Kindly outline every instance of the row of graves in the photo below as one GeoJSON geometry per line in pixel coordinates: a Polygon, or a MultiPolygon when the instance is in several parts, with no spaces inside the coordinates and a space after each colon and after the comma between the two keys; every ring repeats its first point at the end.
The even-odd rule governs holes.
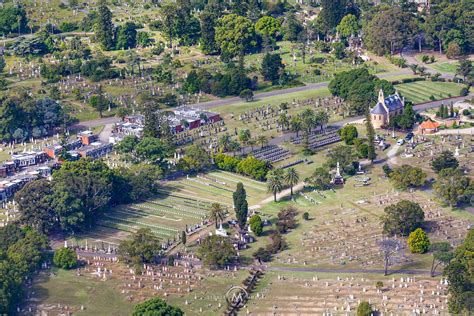
{"type": "MultiPolygon", "coordinates": [[[[383,266],[384,258],[381,248],[381,242],[385,237],[382,231],[382,226],[378,219],[383,209],[402,200],[408,200],[418,203],[425,213],[425,228],[429,235],[431,241],[448,241],[454,248],[461,244],[465,236],[472,225],[468,220],[454,216],[447,210],[440,207],[435,201],[410,192],[388,192],[383,194],[375,194],[359,200],[341,204],[339,208],[327,209],[327,217],[321,216],[321,220],[314,224],[301,234],[299,242],[299,252],[295,254],[288,253],[280,254],[275,258],[277,263],[295,265],[324,265],[346,267],[367,268],[372,269],[383,266]]],[[[406,239],[396,237],[400,244],[399,252],[391,258],[391,265],[412,264],[416,259],[409,251],[406,246],[406,239]]],[[[305,193],[308,199],[312,199],[316,205],[331,192],[326,191],[315,194],[305,193]]]]}
{"type": "Polygon", "coordinates": [[[376,313],[382,315],[418,315],[422,314],[435,315],[448,315],[448,301],[447,280],[443,278],[439,279],[426,276],[399,275],[392,277],[381,277],[377,279],[372,276],[366,277],[359,274],[339,274],[335,273],[323,276],[308,272],[305,276],[298,276],[277,274],[271,278],[267,287],[254,294],[247,307],[247,314],[254,315],[326,315],[353,315],[361,301],[368,301],[376,313]]]}
{"type": "Polygon", "coordinates": [[[249,153],[256,158],[270,163],[276,163],[280,161],[284,160],[292,156],[292,155],[289,150],[283,148],[277,145],[267,145],[269,146],[265,146],[260,149],[254,150],[253,152],[249,153]]]}
{"type": "Polygon", "coordinates": [[[448,150],[452,152],[456,159],[460,162],[460,166],[467,172],[473,169],[474,162],[471,158],[472,154],[474,151],[474,138],[467,135],[443,135],[437,136],[415,135],[410,142],[406,145],[402,154],[401,153],[401,158],[413,161],[423,167],[427,160],[431,162],[444,151],[448,150]]]}
{"type": "Polygon", "coordinates": [[[308,148],[312,150],[335,143],[341,141],[341,137],[338,133],[338,128],[332,127],[328,127],[321,130],[314,131],[308,136],[306,140],[304,135],[299,135],[291,140],[292,144],[298,145],[307,143],[308,148]]]}
{"type": "MultiPolygon", "coordinates": [[[[288,120],[292,119],[289,113],[297,111],[301,108],[310,108],[316,111],[325,111],[330,116],[338,113],[343,105],[343,99],[336,97],[329,97],[319,98],[313,97],[315,98],[301,99],[295,99],[285,105],[284,107],[275,105],[263,105],[246,111],[238,115],[237,119],[245,124],[254,124],[254,127],[262,131],[268,131],[275,130],[278,132],[283,132],[289,129],[287,126],[283,126],[278,121],[279,116],[282,114],[288,114],[288,120]]],[[[230,118],[234,119],[233,113],[230,118]]]]}

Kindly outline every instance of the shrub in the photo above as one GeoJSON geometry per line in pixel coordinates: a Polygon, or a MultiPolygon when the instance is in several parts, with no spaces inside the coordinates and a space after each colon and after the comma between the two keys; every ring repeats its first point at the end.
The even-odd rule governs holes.
{"type": "Polygon", "coordinates": [[[371,305],[367,302],[365,301],[361,301],[363,302],[360,302],[357,308],[357,316],[370,316],[372,313],[372,309],[371,305]]]}
{"type": "Polygon", "coordinates": [[[428,251],[430,244],[429,238],[428,237],[426,233],[421,228],[417,228],[415,231],[411,232],[408,238],[408,244],[412,253],[424,253],[428,251]]]}
{"type": "Polygon", "coordinates": [[[75,251],[71,249],[67,248],[61,248],[55,251],[53,259],[54,265],[62,269],[71,269],[76,267],[78,262],[77,261],[77,255],[75,251]]]}
{"type": "Polygon", "coordinates": [[[469,93],[469,88],[467,87],[463,87],[460,92],[460,95],[463,96],[467,96],[469,93]]]}
{"type": "Polygon", "coordinates": [[[469,116],[471,114],[469,109],[464,109],[462,113],[464,116],[469,116]]]}
{"type": "Polygon", "coordinates": [[[256,236],[260,236],[263,230],[263,224],[262,220],[260,216],[255,214],[250,218],[249,223],[250,227],[252,231],[256,236]]]}
{"type": "Polygon", "coordinates": [[[302,216],[305,221],[309,220],[309,213],[308,212],[304,212],[302,216]]]}

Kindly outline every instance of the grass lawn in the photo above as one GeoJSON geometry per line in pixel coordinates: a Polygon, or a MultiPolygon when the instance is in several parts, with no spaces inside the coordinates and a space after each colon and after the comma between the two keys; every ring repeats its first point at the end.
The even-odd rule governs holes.
{"type": "Polygon", "coordinates": [[[442,63],[438,63],[430,64],[429,67],[434,69],[442,73],[452,73],[452,74],[456,73],[457,67],[458,67],[458,63],[456,62],[440,62],[442,63]]]}
{"type": "Polygon", "coordinates": [[[452,97],[459,96],[463,85],[451,82],[440,82],[422,81],[409,83],[396,85],[395,88],[406,98],[416,104],[430,101],[432,99],[431,96],[436,100],[452,97]]]}
{"type": "Polygon", "coordinates": [[[75,271],[53,270],[55,274],[51,276],[47,275],[44,272],[34,279],[34,283],[31,289],[34,293],[34,303],[55,306],[58,304],[72,306],[70,307],[77,309],[77,315],[129,315],[132,310],[133,305],[125,299],[125,296],[120,294],[116,288],[121,281],[114,279],[104,282],[88,276],[77,276],[75,271]],[[81,304],[85,307],[84,311],[80,311],[81,304]]]}

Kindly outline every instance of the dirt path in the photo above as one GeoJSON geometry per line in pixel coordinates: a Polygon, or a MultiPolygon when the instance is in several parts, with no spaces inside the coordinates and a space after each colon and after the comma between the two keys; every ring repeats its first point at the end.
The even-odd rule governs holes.
{"type": "MultiPolygon", "coordinates": [[[[288,188],[277,194],[277,201],[284,197],[288,196],[291,194],[291,190],[292,189],[288,188]]],[[[299,191],[304,188],[305,183],[303,182],[300,183],[293,187],[293,192],[295,193],[299,191]]],[[[274,201],[274,199],[273,195],[261,201],[259,204],[265,204],[270,203],[274,201]]]]}

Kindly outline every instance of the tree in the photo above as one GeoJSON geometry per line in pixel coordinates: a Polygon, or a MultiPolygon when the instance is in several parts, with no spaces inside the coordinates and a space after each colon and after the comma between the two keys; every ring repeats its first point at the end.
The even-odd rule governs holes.
{"type": "Polygon", "coordinates": [[[349,3],[349,1],[345,0],[322,0],[321,5],[322,9],[320,14],[322,21],[326,28],[326,30],[330,32],[340,23],[347,11],[349,3]]]}
{"type": "Polygon", "coordinates": [[[474,261],[472,254],[474,251],[474,229],[471,228],[468,232],[463,244],[458,247],[455,251],[455,257],[447,266],[444,270],[444,275],[448,280],[449,301],[448,302],[449,312],[455,314],[459,314],[470,313],[474,307],[472,299],[473,295],[472,290],[474,284],[472,268],[474,261]]]}
{"type": "Polygon", "coordinates": [[[385,239],[379,242],[379,247],[381,251],[383,256],[384,266],[384,275],[386,276],[388,273],[388,268],[397,254],[401,249],[401,247],[400,242],[396,239],[385,239]]]}
{"type": "Polygon", "coordinates": [[[255,39],[255,33],[253,23],[247,18],[234,14],[229,14],[222,17],[217,20],[217,25],[215,29],[215,38],[216,42],[220,48],[222,56],[225,60],[229,60],[237,56],[242,60],[245,52],[256,44],[255,39]]]}
{"type": "Polygon", "coordinates": [[[344,17],[336,28],[337,31],[341,37],[346,38],[352,36],[350,35],[356,36],[359,31],[360,27],[356,16],[352,14],[349,14],[345,16],[344,17]]]}
{"type": "Polygon", "coordinates": [[[83,229],[89,223],[89,227],[97,217],[108,205],[111,199],[112,193],[112,172],[103,161],[84,158],[78,161],[70,162],[65,162],[60,169],[53,174],[53,185],[52,206],[56,211],[60,226],[64,231],[73,232],[83,229]]]}
{"type": "Polygon", "coordinates": [[[261,68],[261,73],[265,80],[271,81],[273,85],[278,84],[279,80],[285,67],[282,62],[281,56],[278,54],[274,54],[266,53],[262,61],[261,68]]]}
{"type": "Polygon", "coordinates": [[[155,297],[139,304],[135,305],[131,314],[131,316],[159,316],[163,315],[170,316],[183,316],[184,312],[180,308],[169,305],[161,298],[155,297]]]}
{"type": "Polygon", "coordinates": [[[293,116],[290,120],[290,128],[292,132],[296,133],[296,137],[300,136],[299,135],[299,133],[302,129],[302,123],[301,118],[297,116],[293,116]]]}
{"type": "Polygon", "coordinates": [[[237,220],[241,229],[244,229],[246,225],[248,210],[248,203],[246,199],[246,192],[242,183],[238,182],[237,185],[236,190],[233,194],[233,198],[234,208],[236,215],[237,220]]]}
{"type": "Polygon", "coordinates": [[[50,233],[57,223],[57,218],[56,213],[52,205],[52,185],[47,179],[34,181],[29,183],[15,194],[15,200],[17,201],[20,214],[20,222],[24,224],[29,225],[37,230],[41,233],[50,233]]]}
{"type": "Polygon", "coordinates": [[[62,269],[72,269],[76,267],[78,263],[77,259],[77,255],[75,251],[69,248],[60,248],[60,249],[55,250],[53,259],[54,265],[62,269]]]}
{"type": "Polygon", "coordinates": [[[400,50],[407,45],[413,42],[418,29],[417,22],[410,13],[404,12],[398,7],[392,7],[388,9],[377,13],[370,22],[366,25],[365,34],[365,42],[368,48],[379,55],[388,54],[393,55],[396,51],[400,50]]]}
{"type": "Polygon", "coordinates": [[[326,161],[326,165],[331,168],[336,168],[338,161],[344,172],[345,171],[349,169],[352,168],[352,164],[354,156],[352,148],[350,146],[340,145],[331,149],[329,153],[327,154],[328,160],[326,161]]]}
{"type": "Polygon", "coordinates": [[[258,136],[257,137],[257,143],[260,144],[261,148],[265,147],[268,143],[268,138],[264,135],[260,135],[258,136]]]}
{"type": "Polygon", "coordinates": [[[339,60],[342,60],[346,55],[345,51],[345,47],[344,43],[340,42],[336,42],[332,44],[333,53],[335,58],[339,60]]]}
{"type": "Polygon", "coordinates": [[[294,13],[288,13],[285,17],[284,21],[282,25],[281,29],[283,33],[283,39],[289,41],[295,42],[296,41],[300,38],[300,34],[303,32],[304,28],[300,21],[297,19],[294,13]]]}
{"type": "Polygon", "coordinates": [[[218,227],[218,223],[223,221],[225,217],[225,211],[223,207],[220,203],[212,203],[209,212],[209,219],[215,223],[215,227],[217,228],[218,227]]]}
{"type": "Polygon", "coordinates": [[[285,174],[284,178],[285,182],[290,188],[291,195],[293,198],[293,186],[297,184],[299,181],[299,175],[295,168],[288,168],[286,173],[285,174]]]}
{"type": "Polygon", "coordinates": [[[361,301],[358,305],[356,314],[358,315],[356,316],[371,316],[373,312],[372,309],[371,305],[367,302],[365,301],[361,301]]]}
{"type": "Polygon", "coordinates": [[[3,56],[0,56],[0,74],[3,73],[4,69],[6,66],[6,62],[3,56]]]}
{"type": "Polygon", "coordinates": [[[269,171],[267,175],[267,182],[268,192],[269,192],[273,193],[274,197],[274,202],[277,202],[277,194],[281,192],[283,190],[284,186],[284,173],[283,169],[276,169],[269,171]]]}
{"type": "Polygon", "coordinates": [[[472,62],[465,56],[464,56],[459,60],[459,64],[456,70],[456,74],[462,76],[464,81],[468,78],[472,78],[474,75],[474,70],[472,62]]]}
{"type": "Polygon", "coordinates": [[[465,176],[461,170],[448,168],[449,169],[442,169],[439,173],[438,177],[433,187],[436,194],[452,207],[454,207],[463,202],[468,201],[474,196],[474,185],[469,177],[465,176]]]}
{"type": "Polygon", "coordinates": [[[28,19],[27,18],[27,13],[22,5],[10,3],[5,3],[0,12],[0,32],[6,35],[16,32],[19,35],[27,30],[28,19]]]}
{"type": "Polygon", "coordinates": [[[179,15],[179,9],[177,3],[167,2],[161,5],[160,16],[162,35],[168,40],[169,44],[169,48],[173,48],[173,39],[178,36],[178,30],[180,21],[178,17],[179,15]]]}
{"type": "Polygon", "coordinates": [[[263,262],[267,262],[271,260],[272,254],[270,251],[262,247],[261,247],[257,249],[257,251],[252,255],[260,264],[263,262]]]}
{"type": "Polygon", "coordinates": [[[187,173],[195,173],[206,169],[211,166],[211,159],[210,154],[201,146],[197,145],[193,145],[189,147],[185,150],[186,156],[180,160],[179,164],[178,169],[183,170],[187,173]]]}
{"type": "Polygon", "coordinates": [[[112,14],[107,5],[106,0],[99,0],[97,10],[97,15],[94,29],[96,38],[99,43],[104,50],[111,50],[114,46],[114,26],[112,22],[112,14]]]}
{"type": "Polygon", "coordinates": [[[138,160],[142,162],[150,163],[159,165],[171,152],[172,148],[165,143],[160,139],[153,137],[143,137],[140,142],[136,145],[135,150],[135,154],[138,160]]]}
{"type": "Polygon", "coordinates": [[[277,36],[280,29],[280,21],[271,16],[264,16],[258,20],[255,25],[255,28],[258,34],[260,34],[263,38],[264,46],[267,51],[269,47],[273,48],[276,42],[277,36]]]}
{"type": "Polygon", "coordinates": [[[357,139],[358,135],[358,132],[356,126],[355,126],[351,124],[345,126],[341,129],[338,132],[341,137],[341,140],[345,141],[346,144],[351,145],[353,144],[355,139],[357,139]]]}
{"type": "Polygon", "coordinates": [[[408,188],[417,187],[423,186],[426,182],[427,175],[423,172],[421,168],[417,167],[413,167],[409,165],[403,165],[398,168],[394,168],[390,174],[390,178],[394,183],[395,186],[400,189],[405,190],[408,188]]]}
{"type": "Polygon", "coordinates": [[[92,95],[89,99],[89,105],[99,112],[101,119],[103,116],[103,112],[109,108],[110,103],[105,97],[103,94],[98,94],[100,95],[92,95]]]}
{"type": "Polygon", "coordinates": [[[277,213],[277,218],[276,225],[278,233],[282,234],[286,233],[291,229],[297,228],[296,227],[296,220],[295,218],[297,214],[297,209],[291,206],[289,206],[280,210],[278,214],[277,213]]]}
{"type": "Polygon", "coordinates": [[[215,235],[207,236],[201,243],[197,251],[197,255],[199,259],[201,259],[204,265],[210,268],[221,268],[235,260],[237,254],[234,247],[227,238],[215,235]]]}
{"type": "Polygon", "coordinates": [[[449,242],[438,242],[436,243],[431,243],[430,246],[430,251],[432,252],[433,256],[433,257],[430,274],[434,278],[435,274],[436,269],[439,265],[446,266],[449,264],[454,257],[454,255],[451,250],[451,246],[449,242]]]}
{"type": "Polygon", "coordinates": [[[137,30],[136,32],[137,26],[132,22],[126,22],[126,23],[118,28],[116,44],[117,49],[124,49],[135,48],[137,45],[137,30]]]}
{"type": "Polygon", "coordinates": [[[187,240],[187,236],[186,231],[182,231],[181,234],[181,243],[184,245],[186,245],[187,240]]]}
{"type": "Polygon", "coordinates": [[[425,231],[424,232],[421,228],[417,228],[417,229],[410,233],[407,242],[410,247],[410,251],[413,253],[425,253],[429,250],[430,243],[429,239],[425,231]]]}
{"type": "Polygon", "coordinates": [[[237,172],[247,175],[256,180],[260,181],[264,181],[267,176],[267,174],[271,167],[269,163],[265,162],[266,161],[259,160],[252,156],[248,156],[248,157],[239,162],[237,166],[237,172]]]}
{"type": "Polygon", "coordinates": [[[253,100],[254,95],[251,89],[245,89],[240,92],[239,97],[246,100],[246,102],[249,102],[253,100]]]}
{"type": "Polygon", "coordinates": [[[433,160],[431,164],[432,168],[435,172],[439,174],[443,169],[447,169],[449,168],[454,169],[458,168],[459,164],[458,160],[456,159],[451,151],[447,150],[445,150],[438,156],[433,160]]]}
{"type": "Polygon", "coordinates": [[[450,59],[456,58],[460,56],[462,52],[461,53],[461,49],[458,43],[454,42],[450,42],[446,51],[446,57],[448,57],[450,59]]]}
{"type": "Polygon", "coordinates": [[[314,188],[318,190],[326,190],[330,189],[332,177],[327,169],[323,167],[317,167],[309,179],[309,181],[314,188]]]}
{"type": "Polygon", "coordinates": [[[161,245],[159,239],[152,233],[151,229],[147,228],[140,228],[133,234],[130,239],[124,240],[120,243],[118,251],[122,259],[127,262],[134,264],[138,268],[145,263],[149,263],[154,262],[156,256],[160,254],[161,249],[161,245]]]}
{"type": "Polygon", "coordinates": [[[263,223],[261,217],[258,215],[256,214],[252,216],[249,221],[250,228],[252,231],[256,236],[260,236],[263,231],[263,223]]]}
{"type": "Polygon", "coordinates": [[[218,18],[222,15],[222,5],[219,3],[208,3],[200,15],[201,34],[200,45],[202,51],[206,54],[211,54],[216,52],[220,49],[215,39],[215,27],[217,23],[218,18]]]}
{"type": "Polygon", "coordinates": [[[403,236],[406,236],[416,229],[421,227],[424,222],[424,213],[421,207],[417,203],[407,200],[403,200],[395,204],[385,207],[384,211],[385,215],[382,217],[383,231],[390,236],[399,234],[403,236]]]}
{"type": "Polygon", "coordinates": [[[249,129],[240,129],[238,135],[239,141],[245,146],[251,138],[251,133],[249,129]]]}

